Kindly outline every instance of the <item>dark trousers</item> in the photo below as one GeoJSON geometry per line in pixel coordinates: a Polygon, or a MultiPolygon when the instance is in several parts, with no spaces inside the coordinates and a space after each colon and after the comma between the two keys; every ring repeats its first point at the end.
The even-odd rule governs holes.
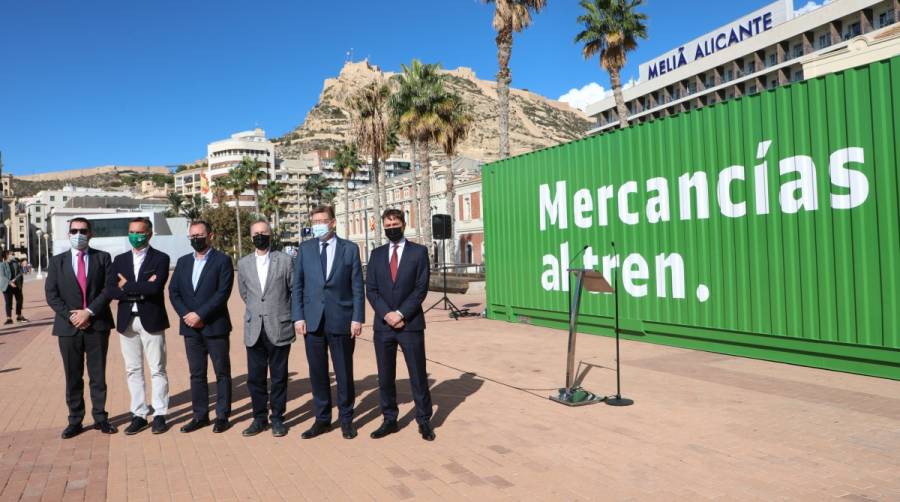
{"type": "Polygon", "coordinates": [[[268,409],[271,403],[271,421],[283,421],[286,408],[286,402],[290,345],[276,346],[266,337],[266,332],[263,327],[255,345],[247,347],[248,369],[248,376],[247,385],[250,392],[254,419],[265,420],[268,409]],[[266,384],[267,372],[271,373],[271,394],[268,393],[266,384]]]}
{"type": "Polygon", "coordinates": [[[5,301],[6,314],[7,318],[12,318],[12,309],[13,299],[15,299],[16,307],[16,317],[22,317],[23,299],[22,288],[21,284],[16,287],[12,287],[11,285],[3,292],[5,301]]]}
{"type": "Polygon", "coordinates": [[[207,378],[208,361],[211,359],[216,377],[217,394],[216,407],[216,419],[228,419],[231,413],[232,399],[232,383],[229,350],[230,350],[230,340],[228,335],[214,337],[196,336],[184,336],[190,375],[193,417],[198,420],[208,419],[209,389],[207,378]]]}
{"type": "Polygon", "coordinates": [[[428,422],[433,414],[431,397],[427,378],[424,335],[424,331],[379,332],[377,330],[374,334],[374,344],[378,373],[381,407],[385,420],[394,421],[398,420],[398,411],[396,387],[396,370],[397,348],[399,344],[403,354],[410,379],[410,384],[416,409],[416,422],[421,423],[428,422]]]}
{"type": "Polygon", "coordinates": [[[99,422],[109,419],[105,407],[107,388],[105,377],[107,356],[109,341],[109,331],[79,331],[75,336],[58,336],[58,343],[63,362],[66,382],[66,398],[69,411],[69,424],[81,424],[85,414],[84,388],[83,373],[86,359],[89,378],[90,393],[92,404],[92,416],[95,422],[99,422]]]}
{"type": "Polygon", "coordinates": [[[353,375],[353,363],[352,358],[355,346],[355,340],[348,334],[337,334],[325,333],[322,322],[318,331],[305,336],[304,341],[308,364],[313,397],[313,407],[316,420],[331,423],[332,417],[332,405],[328,367],[328,353],[330,349],[337,387],[337,396],[339,415],[342,424],[351,422],[353,417],[355,396],[355,389],[353,375]]]}

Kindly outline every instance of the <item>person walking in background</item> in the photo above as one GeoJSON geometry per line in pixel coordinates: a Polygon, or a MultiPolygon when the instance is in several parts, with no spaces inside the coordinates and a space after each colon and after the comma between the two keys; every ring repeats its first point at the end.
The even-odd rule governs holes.
{"type": "Polygon", "coordinates": [[[149,412],[145,394],[144,367],[144,356],[150,366],[153,413],[152,433],[157,434],[165,432],[169,398],[168,381],[166,370],[166,341],[164,331],[170,327],[164,301],[164,289],[169,273],[170,256],[150,246],[152,234],[152,222],[146,218],[134,218],[129,224],[128,237],[132,250],[115,257],[107,287],[110,297],[119,301],[116,321],[131,401],[132,422],[124,431],[126,435],[133,435],[147,428],[149,424],[146,418],[149,412]]]}
{"type": "Polygon", "coordinates": [[[336,237],[334,211],[331,206],[318,206],[312,210],[312,231],[315,238],[303,242],[299,247],[299,254],[294,267],[292,294],[292,315],[297,335],[304,338],[313,396],[314,423],[310,429],[302,433],[301,438],[310,439],[331,429],[332,405],[328,367],[328,352],[330,351],[335,375],[339,413],[343,438],[350,439],[356,438],[357,432],[352,422],[355,397],[353,374],[353,355],[356,337],[360,335],[364,318],[364,288],[358,246],[352,242],[336,237]]]}
{"type": "Polygon", "coordinates": [[[217,385],[216,418],[212,432],[219,433],[226,431],[230,426],[229,420],[232,404],[232,384],[230,360],[230,333],[232,328],[227,303],[233,287],[234,277],[233,263],[230,257],[212,247],[213,231],[209,223],[198,219],[189,225],[189,238],[194,252],[183,256],[178,260],[169,285],[170,302],[179,316],[179,330],[184,339],[190,374],[193,419],[180,428],[181,432],[188,433],[209,425],[207,363],[212,360],[217,385]]]}
{"type": "Polygon", "coordinates": [[[85,413],[83,373],[86,359],[90,383],[90,391],[94,428],[108,434],[116,433],[118,429],[109,422],[105,406],[107,389],[105,377],[110,330],[114,327],[106,286],[111,279],[112,269],[110,255],[106,252],[90,248],[89,243],[92,235],[90,222],[86,218],[76,217],[69,221],[70,250],[54,256],[50,259],[45,287],[46,301],[55,313],[52,334],[57,337],[65,371],[67,404],[69,409],[68,424],[62,434],[63,439],[70,439],[83,431],[82,423],[85,413]]]}
{"type": "Polygon", "coordinates": [[[12,317],[13,305],[15,301],[16,318],[17,322],[27,322],[28,320],[22,316],[23,300],[23,270],[17,259],[11,255],[7,249],[2,252],[2,262],[0,262],[0,289],[3,293],[5,302],[6,312],[6,320],[4,324],[8,325],[13,323],[12,317]]]}
{"type": "Polygon", "coordinates": [[[254,422],[242,432],[242,436],[253,436],[265,430],[268,425],[267,414],[271,405],[271,417],[272,434],[276,437],[286,436],[287,430],[284,421],[287,399],[288,363],[291,345],[296,339],[291,320],[291,284],[293,272],[293,259],[284,253],[271,249],[272,230],[267,221],[259,220],[252,224],[250,229],[255,251],[238,261],[238,286],[240,295],[246,306],[244,321],[244,340],[247,352],[248,375],[247,384],[250,391],[254,422]],[[267,389],[267,372],[271,374],[271,394],[267,389]]]}
{"type": "Polygon", "coordinates": [[[383,424],[371,434],[371,438],[378,439],[398,431],[398,411],[396,388],[396,361],[398,344],[402,350],[409,376],[416,412],[416,418],[422,438],[431,442],[436,438],[430,423],[433,411],[427,377],[424,334],[425,322],[422,304],[427,295],[430,277],[428,249],[424,246],[408,241],[404,238],[405,222],[403,213],[396,209],[387,209],[382,216],[383,226],[386,236],[390,242],[373,250],[367,265],[366,292],[368,300],[375,312],[373,324],[374,334],[373,341],[376,357],[383,424]]]}

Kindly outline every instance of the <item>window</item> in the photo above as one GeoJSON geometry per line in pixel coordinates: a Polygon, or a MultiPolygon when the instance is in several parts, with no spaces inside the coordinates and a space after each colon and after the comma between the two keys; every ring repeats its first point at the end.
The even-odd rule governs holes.
{"type": "Polygon", "coordinates": [[[801,57],[803,54],[803,48],[802,44],[795,44],[792,51],[792,55],[794,58],[801,57]]]}
{"type": "Polygon", "coordinates": [[[55,196],[51,195],[49,198],[49,199],[51,202],[55,201],[55,196]]]}
{"type": "Polygon", "coordinates": [[[773,53],[769,55],[769,66],[773,66],[777,64],[777,53],[773,53]]]}
{"type": "Polygon", "coordinates": [[[68,196],[63,196],[63,202],[69,201],[68,200],[68,196]]]}
{"type": "Polygon", "coordinates": [[[688,86],[688,94],[693,94],[697,92],[697,86],[695,82],[691,82],[688,86]]]}
{"type": "Polygon", "coordinates": [[[778,84],[778,83],[777,79],[771,79],[769,83],[769,88],[771,89],[775,88],[778,84]]]}
{"type": "Polygon", "coordinates": [[[131,218],[111,218],[109,219],[99,219],[91,221],[92,231],[93,237],[124,237],[128,235],[128,228],[131,218]]]}
{"type": "Polygon", "coordinates": [[[35,219],[35,223],[40,224],[41,222],[41,217],[36,217],[35,219]]]}
{"type": "Polygon", "coordinates": [[[883,27],[894,23],[894,14],[893,10],[889,10],[884,12],[879,15],[879,27],[883,27]]]}
{"type": "Polygon", "coordinates": [[[831,35],[830,33],[826,33],[822,35],[819,38],[818,44],[819,48],[824,48],[830,46],[832,43],[831,39],[831,35]]]}
{"type": "Polygon", "coordinates": [[[732,70],[727,70],[725,75],[725,82],[730,81],[734,79],[734,71],[732,70]]]}
{"type": "Polygon", "coordinates": [[[471,196],[464,196],[464,203],[463,220],[467,221],[471,220],[471,196]]]}
{"type": "Polygon", "coordinates": [[[747,74],[751,74],[756,72],[756,65],[755,61],[749,61],[746,66],[746,70],[745,70],[747,74]]]}
{"type": "Polygon", "coordinates": [[[802,80],[802,72],[800,71],[795,71],[793,74],[792,78],[792,82],[794,82],[802,80]]]}
{"type": "Polygon", "coordinates": [[[748,94],[754,94],[756,93],[758,89],[757,85],[753,84],[755,85],[750,85],[748,89],[748,94]]]}

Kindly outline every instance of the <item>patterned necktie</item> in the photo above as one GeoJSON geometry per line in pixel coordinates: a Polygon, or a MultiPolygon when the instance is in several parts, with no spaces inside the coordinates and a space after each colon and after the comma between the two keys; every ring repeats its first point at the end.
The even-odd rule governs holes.
{"type": "Polygon", "coordinates": [[[321,249],[320,254],[320,259],[323,273],[323,277],[327,280],[327,252],[328,242],[324,242],[321,249]]]}
{"type": "Polygon", "coordinates": [[[79,251],[77,255],[78,260],[77,267],[77,281],[82,293],[83,303],[83,308],[87,308],[86,289],[86,274],[84,258],[84,251],[79,251]]]}
{"type": "Polygon", "coordinates": [[[393,250],[390,262],[390,269],[392,281],[396,282],[397,277],[398,265],[398,245],[394,243],[393,250]]]}

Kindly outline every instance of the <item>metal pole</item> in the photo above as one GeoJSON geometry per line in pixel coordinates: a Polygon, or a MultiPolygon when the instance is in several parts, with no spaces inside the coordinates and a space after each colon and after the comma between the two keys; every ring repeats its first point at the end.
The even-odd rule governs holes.
{"type": "Polygon", "coordinates": [[[369,255],[369,243],[368,226],[369,228],[368,219],[368,208],[364,206],[364,223],[363,221],[365,240],[365,253],[368,258],[369,255]]]}
{"type": "Polygon", "coordinates": [[[32,257],[30,253],[31,231],[31,227],[30,210],[31,204],[26,205],[26,233],[26,254],[28,263],[33,267],[33,262],[32,257]]]}
{"type": "Polygon", "coordinates": [[[572,390],[574,383],[575,355],[575,350],[577,331],[577,318],[581,295],[582,271],[575,272],[576,280],[576,284],[574,294],[570,308],[569,331],[566,377],[566,390],[572,390]]]}
{"type": "Polygon", "coordinates": [[[36,277],[37,279],[41,279],[43,277],[42,272],[42,268],[41,245],[41,236],[39,235],[37,240],[38,242],[38,273],[36,277]]]}

